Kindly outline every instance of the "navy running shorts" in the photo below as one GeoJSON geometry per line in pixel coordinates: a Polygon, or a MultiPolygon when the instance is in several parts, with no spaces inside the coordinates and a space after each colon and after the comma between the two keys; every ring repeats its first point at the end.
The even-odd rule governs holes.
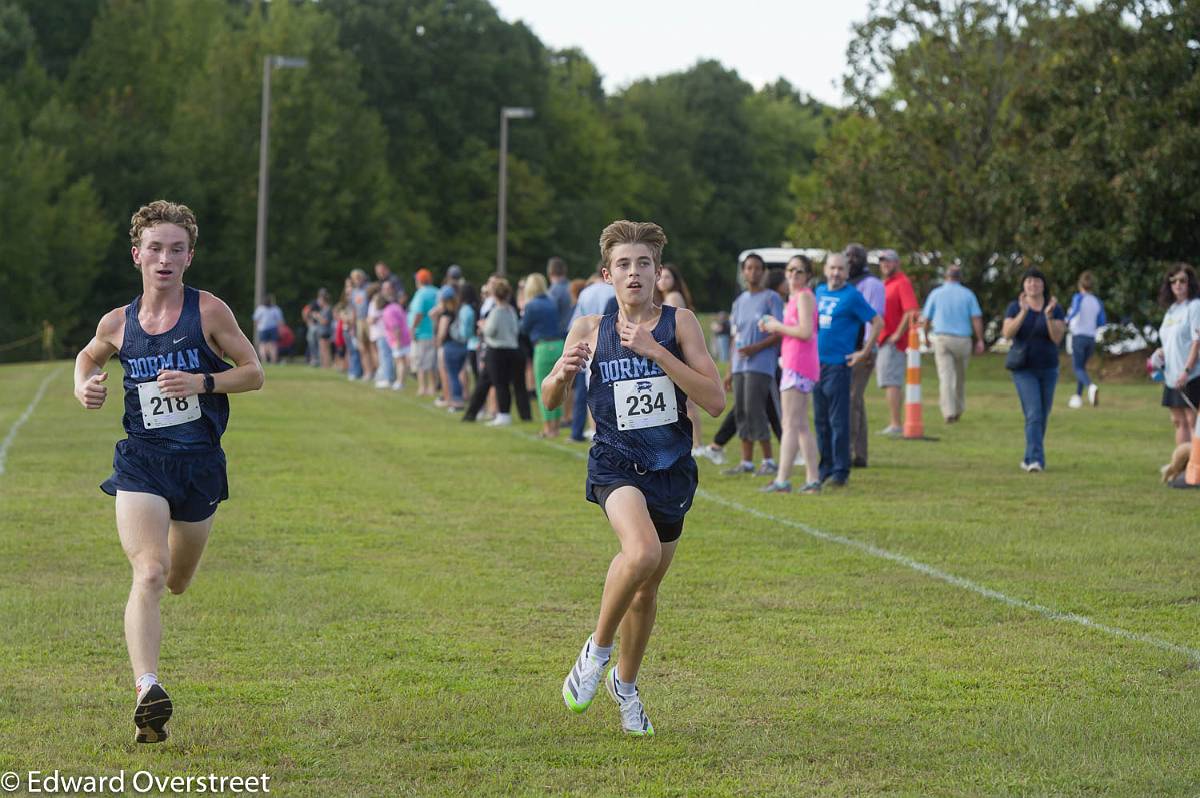
{"type": "Polygon", "coordinates": [[[219,448],[196,452],[166,450],[132,439],[125,439],[116,444],[113,462],[114,473],[100,485],[100,490],[114,497],[118,490],[153,494],[168,500],[171,520],[186,522],[202,522],[212,515],[221,501],[229,499],[225,453],[219,448]]]}
{"type": "Polygon", "coordinates": [[[630,486],[637,488],[644,496],[651,520],[662,543],[677,541],[682,533],[684,517],[690,508],[698,485],[698,471],[694,458],[689,454],[683,455],[671,468],[657,471],[649,471],[629,462],[607,447],[595,445],[590,449],[585,494],[588,501],[598,504],[603,509],[609,495],[619,487],[630,486]]]}

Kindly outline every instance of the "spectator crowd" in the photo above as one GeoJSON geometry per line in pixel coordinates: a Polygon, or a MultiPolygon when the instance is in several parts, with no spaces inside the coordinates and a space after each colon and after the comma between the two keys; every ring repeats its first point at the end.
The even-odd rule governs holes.
{"type": "MultiPolygon", "coordinates": [[[[772,477],[763,492],[791,492],[794,469],[804,468],[798,491],[809,494],[848,484],[852,469],[869,467],[866,395],[872,377],[885,396],[888,422],[877,434],[894,438],[905,435],[902,419],[911,332],[922,332],[935,358],[941,416],[946,425],[959,422],[966,410],[966,376],[969,360],[985,351],[983,313],[976,295],[962,282],[961,267],[952,264],[922,304],[894,249],[881,250],[872,265],[866,248],[853,242],[818,265],[797,254],[780,271],[752,252],[739,265],[745,288],[728,310],[713,315],[710,327],[711,352],[719,364],[727,364],[725,383],[733,398],[731,409],[708,445],[704,442],[697,408],[689,401],[695,455],[726,466],[725,448],[736,435],[741,450],[724,474],[772,477]]],[[[381,390],[402,390],[413,381],[417,394],[469,422],[512,425],[513,404],[521,421],[532,421],[536,404],[542,437],[555,438],[565,428],[570,441],[584,442],[591,436],[586,402],[587,370],[576,376],[572,397],[552,411],[541,402],[537,388],[559,359],[572,321],[582,315],[616,313],[616,294],[598,269],[586,279],[570,279],[564,259],[551,257],[543,273],[528,274],[514,284],[497,274],[476,288],[457,265],[447,267],[438,282],[430,268],[416,271],[411,297],[401,279],[383,262],[375,263],[373,281],[363,269],[352,269],[335,301],[324,287],[302,310],[308,365],[336,370],[381,390]]],[[[1068,305],[1061,306],[1040,269],[1028,268],[1005,311],[1000,336],[1010,342],[1006,359],[1024,419],[1023,471],[1040,472],[1048,466],[1044,443],[1059,375],[1059,352],[1064,343],[1070,352],[1076,387],[1066,403],[1071,410],[1099,404],[1100,389],[1087,370],[1107,317],[1092,272],[1083,271],[1068,305]]],[[[1162,405],[1169,410],[1177,445],[1191,440],[1200,396],[1200,283],[1192,266],[1179,262],[1165,274],[1158,299],[1165,312],[1153,361],[1164,383],[1162,405]]],[[[290,349],[292,334],[272,296],[254,312],[256,342],[263,362],[276,363],[290,349]]],[[[694,309],[683,269],[664,263],[656,287],[656,302],[694,309]]]]}

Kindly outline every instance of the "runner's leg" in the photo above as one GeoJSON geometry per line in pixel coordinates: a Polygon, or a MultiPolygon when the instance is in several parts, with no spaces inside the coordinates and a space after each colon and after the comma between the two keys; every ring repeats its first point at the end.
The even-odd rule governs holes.
{"type": "Polygon", "coordinates": [[[124,615],[126,642],[135,679],[146,673],[157,673],[161,636],[160,603],[170,563],[168,536],[170,512],[166,499],[156,495],[118,490],[116,498],[116,517],[119,537],[132,569],[132,584],[124,615]]]}
{"type": "Polygon", "coordinates": [[[593,640],[599,646],[610,645],[639,588],[656,574],[662,562],[664,546],[660,542],[641,491],[631,486],[623,486],[611,492],[605,504],[605,510],[611,524],[621,543],[621,551],[612,560],[606,579],[593,640]]]}
{"type": "Polygon", "coordinates": [[[170,564],[166,579],[166,587],[174,594],[182,594],[189,585],[201,560],[215,517],[215,513],[203,521],[193,522],[171,521],[168,536],[170,556],[170,564]]]}
{"type": "Polygon", "coordinates": [[[617,666],[619,679],[626,684],[635,684],[656,616],[657,602],[657,591],[671,564],[678,541],[661,544],[661,558],[658,568],[637,589],[620,626],[621,648],[617,666]]]}

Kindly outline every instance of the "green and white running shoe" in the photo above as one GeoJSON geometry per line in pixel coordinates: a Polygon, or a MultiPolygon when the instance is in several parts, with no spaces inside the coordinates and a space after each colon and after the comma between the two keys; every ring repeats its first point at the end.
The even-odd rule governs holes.
{"type": "Polygon", "coordinates": [[[650,737],[654,736],[654,729],[645,712],[635,684],[633,688],[633,694],[629,696],[618,693],[616,686],[617,673],[615,667],[609,671],[604,683],[609,694],[618,705],[621,717],[623,730],[631,736],[650,737]]]}
{"type": "Polygon", "coordinates": [[[584,713],[592,703],[602,677],[604,668],[608,662],[608,658],[601,662],[594,661],[590,655],[592,645],[590,636],[582,649],[573,668],[564,681],[562,689],[562,697],[568,708],[577,713],[584,713]]]}

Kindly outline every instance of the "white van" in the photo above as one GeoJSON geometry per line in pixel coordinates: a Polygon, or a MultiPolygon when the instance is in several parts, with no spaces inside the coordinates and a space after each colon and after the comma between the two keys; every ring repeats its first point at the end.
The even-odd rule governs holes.
{"type": "Polygon", "coordinates": [[[824,261],[829,251],[822,248],[769,247],[761,247],[742,251],[739,255],[735,265],[737,286],[744,290],[745,286],[741,271],[741,264],[748,255],[755,254],[761,257],[767,269],[783,269],[789,260],[796,255],[805,255],[813,262],[815,271],[819,272],[820,266],[824,261]]]}

